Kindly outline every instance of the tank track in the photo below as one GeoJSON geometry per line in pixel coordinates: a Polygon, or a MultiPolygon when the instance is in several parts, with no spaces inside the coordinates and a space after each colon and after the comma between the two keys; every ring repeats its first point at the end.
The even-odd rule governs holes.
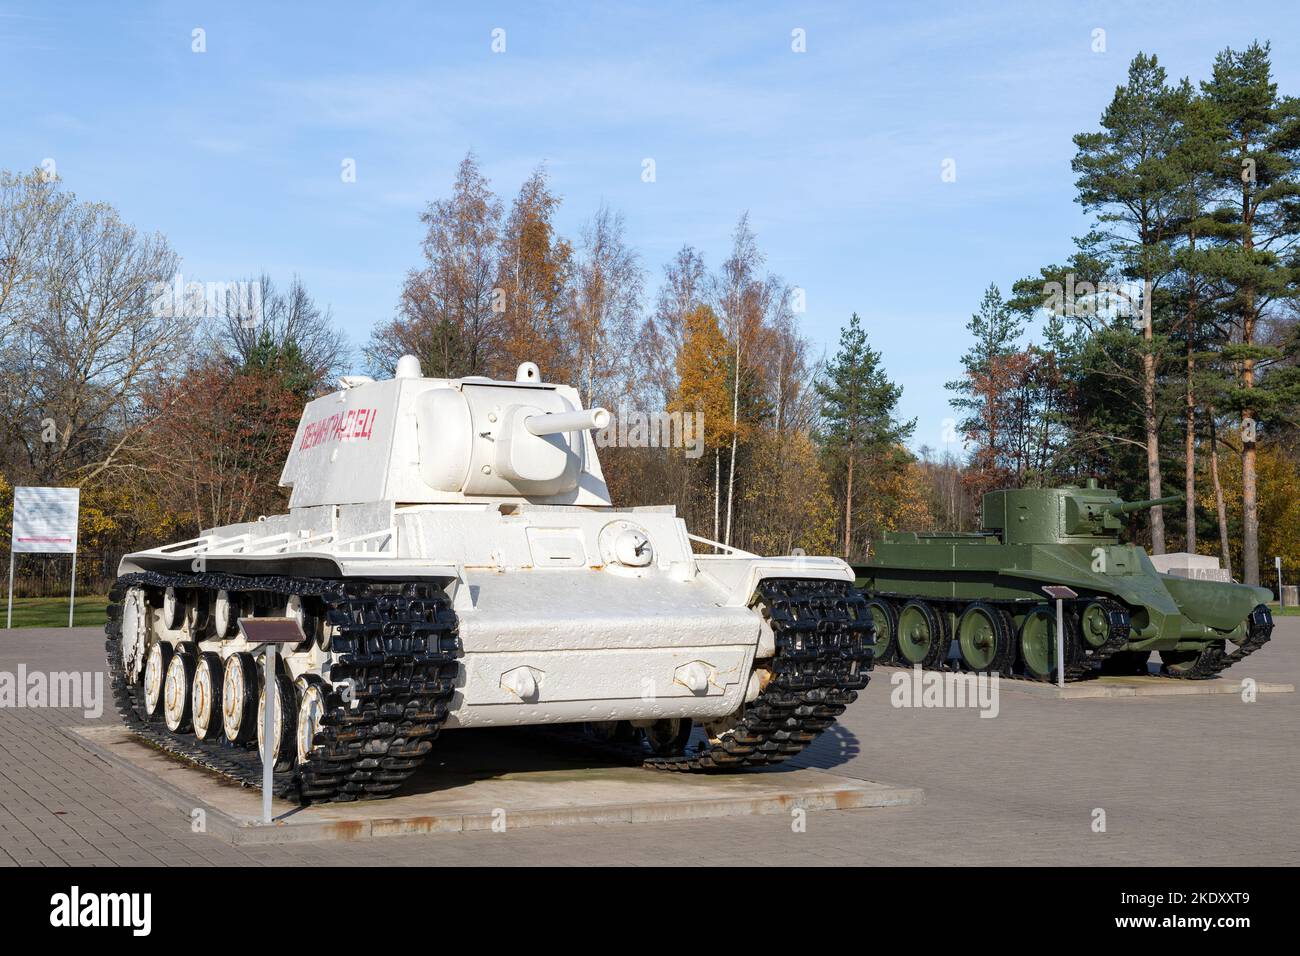
{"type": "Polygon", "coordinates": [[[714,739],[699,743],[698,749],[677,755],[647,755],[639,742],[598,741],[577,733],[562,734],[563,738],[607,758],[669,772],[725,772],[783,762],[801,751],[826,730],[867,685],[873,662],[874,632],[864,596],[848,582],[793,578],[764,580],[759,584],[757,605],[772,628],[777,649],[769,669],[772,675],[755,700],[743,706],[738,722],[714,739]]]}
{"type": "Polygon", "coordinates": [[[1260,604],[1255,607],[1250,616],[1246,640],[1230,653],[1225,653],[1227,640],[1224,647],[1208,647],[1200,653],[1192,665],[1180,670],[1162,670],[1162,675],[1175,679],[1198,680],[1211,679],[1259,649],[1271,639],[1274,623],[1271,612],[1266,605],[1260,604]]]}
{"type": "Polygon", "coordinates": [[[446,719],[453,690],[459,646],[456,619],[445,591],[433,582],[384,583],[276,576],[251,577],[208,573],[138,572],[121,576],[111,589],[105,644],[112,688],[119,712],[127,728],[150,743],[246,786],[261,787],[262,761],[255,743],[241,747],[221,739],[209,742],[167,730],[161,718],[148,718],[140,701],[142,686],[127,681],[123,664],[121,637],[122,604],[128,589],[177,587],[317,596],[325,606],[325,623],[333,626],[331,680],[352,680],[352,705],[334,688],[329,689],[309,762],[273,776],[276,795],[300,803],[330,800],[340,802],[390,796],[419,767],[446,719]]]}

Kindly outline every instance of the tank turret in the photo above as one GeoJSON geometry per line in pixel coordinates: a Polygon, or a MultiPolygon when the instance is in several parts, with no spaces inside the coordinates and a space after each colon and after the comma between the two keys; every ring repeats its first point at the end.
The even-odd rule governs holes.
{"type": "Polygon", "coordinates": [[[1117,541],[1126,515],[1153,507],[1174,504],[1183,500],[1180,495],[1127,503],[1112,490],[1100,488],[1094,478],[1082,487],[1072,485],[1053,488],[1004,489],[985,493],[982,506],[982,529],[997,534],[1005,544],[1041,544],[1082,542],[1089,540],[1117,541]]]}

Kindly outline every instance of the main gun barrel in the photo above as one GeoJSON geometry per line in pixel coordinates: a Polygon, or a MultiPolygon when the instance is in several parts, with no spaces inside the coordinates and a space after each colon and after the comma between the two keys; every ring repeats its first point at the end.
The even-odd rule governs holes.
{"type": "Polygon", "coordinates": [[[604,428],[609,424],[610,414],[605,408],[596,408],[569,412],[531,415],[522,422],[526,430],[537,437],[567,432],[604,428]]]}
{"type": "Polygon", "coordinates": [[[1129,513],[1158,506],[1175,504],[1183,501],[1184,497],[1180,493],[1156,499],[1128,502],[1121,502],[1108,506],[1105,510],[1112,514],[1129,513]]]}

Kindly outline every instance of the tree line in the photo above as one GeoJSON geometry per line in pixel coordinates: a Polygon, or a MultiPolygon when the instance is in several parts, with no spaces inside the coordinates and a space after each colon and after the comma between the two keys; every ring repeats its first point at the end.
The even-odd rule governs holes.
{"type": "Polygon", "coordinates": [[[803,292],[771,269],[749,217],[741,213],[717,262],[687,241],[657,272],[646,268],[618,212],[602,202],[570,237],[557,226],[562,202],[541,165],[506,200],[469,153],[446,191],[420,213],[424,234],[392,309],[354,354],[329,312],[295,276],[282,287],[265,274],[225,285],[181,280],[179,256],[163,237],[131,227],[107,204],[81,201],[46,172],[0,173],[0,400],[7,404],[0,440],[0,501],[7,510],[16,483],[81,486],[83,590],[106,585],[122,553],[285,510],[277,480],[304,402],[331,390],[356,359],[386,378],[402,354],[416,354],[426,375],[511,377],[520,362],[537,362],[547,380],[573,383],[586,403],[623,411],[699,415],[704,450],[631,443],[602,449],[602,464],[617,505],[674,504],[693,530],[725,546],[766,553],[834,553],[858,561],[885,530],[973,530],[981,493],[995,487],[1053,485],[1096,476],[1128,497],[1160,497],[1173,487],[1186,491],[1187,508],[1155,509],[1136,533],[1157,552],[1173,547],[1219,553],[1239,577],[1258,579],[1262,552],[1300,560],[1297,445],[1300,109],[1273,84],[1267,45],[1220,53],[1207,80],[1170,82],[1154,56],[1138,55],[1095,129],[1075,136],[1076,198],[1092,221],[1070,256],[1014,283],[1007,297],[990,285],[967,327],[973,339],[950,389],[963,451],[908,450],[916,424],[899,416],[901,393],[859,315],[846,316],[837,344],[823,356],[803,329],[803,292]]]}
{"type": "MultiPolygon", "coordinates": [[[[282,289],[264,273],[226,284],[183,279],[178,255],[163,236],[138,231],[107,204],[82,201],[46,172],[0,173],[0,344],[5,358],[0,397],[8,406],[0,446],[0,520],[9,534],[13,485],[76,485],[82,489],[80,590],[104,589],[122,553],[285,510],[287,498],[277,481],[304,403],[333,389],[356,357],[385,378],[402,354],[416,354],[426,375],[512,377],[519,362],[536,361],[548,380],[574,383],[586,403],[624,413],[697,415],[704,447],[607,447],[601,457],[614,500],[621,505],[674,503],[696,531],[727,546],[756,551],[861,553],[880,528],[930,522],[915,463],[902,444],[912,427],[894,421],[900,390],[885,378],[881,356],[869,348],[858,316],[852,316],[835,363],[823,362],[800,327],[799,291],[770,271],[747,214],[738,218],[726,256],[712,268],[701,251],[685,243],[664,267],[646,306],[649,275],[627,240],[623,216],[603,203],[570,240],[554,225],[561,202],[540,165],[506,207],[469,154],[460,164],[448,195],[427,205],[419,263],[406,274],[391,318],[377,324],[355,356],[332,317],[296,276],[282,289]]],[[[19,594],[61,590],[66,572],[57,560],[26,555],[19,564],[19,594]]]]}
{"type": "Polygon", "coordinates": [[[1261,559],[1278,554],[1293,571],[1300,558],[1297,431],[1300,411],[1300,101],[1277,91],[1267,44],[1254,43],[1243,50],[1222,50],[1203,81],[1171,81],[1155,55],[1137,54],[1095,129],[1075,135],[1076,200],[1092,219],[1070,256],[1014,283],[1009,298],[990,285],[967,327],[973,338],[960,380],[949,383],[961,430],[972,447],[963,481],[973,492],[1005,485],[1048,485],[1097,474],[1132,498],[1153,498],[1182,493],[1184,505],[1152,509],[1141,534],[1155,553],[1177,550],[1218,554],[1226,567],[1249,584],[1261,582],[1261,559]],[[1040,322],[1037,340],[1024,345],[1026,329],[1040,322]]]}

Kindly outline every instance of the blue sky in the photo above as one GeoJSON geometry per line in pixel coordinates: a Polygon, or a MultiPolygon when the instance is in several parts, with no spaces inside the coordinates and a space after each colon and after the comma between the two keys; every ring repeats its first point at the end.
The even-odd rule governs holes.
{"type": "Polygon", "coordinates": [[[919,419],[914,444],[940,446],[949,409],[943,383],[958,376],[966,322],[990,280],[1003,286],[1065,256],[1088,223],[1073,199],[1071,135],[1093,127],[1136,51],[1156,52],[1173,77],[1205,78],[1217,50],[1269,38],[1280,88],[1300,95],[1300,7],[1293,3],[1124,3],[674,4],[450,4],[444,3],[0,3],[0,167],[16,170],[53,158],[67,186],[83,198],[109,201],[137,226],[165,233],[183,258],[186,278],[231,281],[264,269],[283,281],[296,271],[356,344],[393,312],[403,274],[418,261],[423,203],[448,191],[457,162],[472,147],[498,192],[509,200],[531,168],[544,159],[563,202],[558,226],[573,237],[602,199],[623,212],[653,295],[663,263],[686,241],[719,263],[739,213],[748,210],[771,270],[807,291],[804,327],[819,353],[834,349],[840,325],[856,310],[903,392],[902,411],[919,419]],[[191,52],[193,29],[205,30],[207,52],[191,52]],[[655,159],[657,182],[641,181],[644,158],[655,159]],[[340,179],[344,158],[356,161],[356,183],[340,179]],[[806,31],[806,53],[790,49],[795,28],[806,31]],[[505,53],[490,50],[495,28],[505,29],[505,53]],[[940,177],[945,159],[955,160],[956,181],[940,177]],[[1097,28],[1105,31],[1105,52],[1092,52],[1097,28]]]}

